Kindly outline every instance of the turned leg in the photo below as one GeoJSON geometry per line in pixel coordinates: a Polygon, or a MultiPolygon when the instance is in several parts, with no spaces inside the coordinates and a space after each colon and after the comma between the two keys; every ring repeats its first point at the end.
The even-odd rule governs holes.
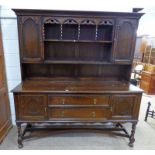
{"type": "Polygon", "coordinates": [[[21,123],[17,123],[18,137],[18,148],[22,148],[23,147],[22,140],[22,132],[21,123]]]}
{"type": "Polygon", "coordinates": [[[129,138],[129,146],[132,147],[133,147],[133,143],[135,142],[135,138],[134,138],[136,126],[137,123],[132,123],[132,127],[131,134],[129,138]]]}
{"type": "Polygon", "coordinates": [[[32,124],[28,123],[27,124],[24,130],[23,129],[22,138],[23,140],[24,136],[28,129],[32,128],[32,124]]]}

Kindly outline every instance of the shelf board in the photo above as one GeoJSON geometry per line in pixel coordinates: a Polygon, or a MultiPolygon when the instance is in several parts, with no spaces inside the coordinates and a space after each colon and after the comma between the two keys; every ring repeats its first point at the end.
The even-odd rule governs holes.
{"type": "Polygon", "coordinates": [[[90,43],[88,42],[93,43],[93,42],[96,43],[112,43],[112,41],[108,41],[94,40],[64,40],[50,39],[44,39],[45,42],[82,42],[86,43],[84,42],[88,43],[86,42],[90,43]]]}
{"type": "Polygon", "coordinates": [[[44,60],[45,64],[112,64],[110,62],[104,61],[87,61],[89,60],[86,61],[82,60],[84,61],[78,60],[45,60],[45,62],[44,60]]]}

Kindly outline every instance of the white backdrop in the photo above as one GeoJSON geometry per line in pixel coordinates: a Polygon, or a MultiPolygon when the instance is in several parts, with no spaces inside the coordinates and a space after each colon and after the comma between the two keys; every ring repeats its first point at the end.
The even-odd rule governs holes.
{"type": "Polygon", "coordinates": [[[0,0],[0,5],[4,5],[11,8],[23,8],[42,9],[58,9],[77,10],[89,10],[108,11],[124,11],[131,12],[131,11],[133,7],[137,7],[144,8],[143,12],[147,13],[142,17],[138,31],[138,35],[147,34],[152,35],[150,36],[155,36],[155,29],[154,31],[155,23],[155,0],[0,0]]]}

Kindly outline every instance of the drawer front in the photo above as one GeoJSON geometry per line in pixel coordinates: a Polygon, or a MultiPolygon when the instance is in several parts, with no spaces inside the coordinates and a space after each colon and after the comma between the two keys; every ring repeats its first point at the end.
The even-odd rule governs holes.
{"type": "Polygon", "coordinates": [[[107,119],[111,117],[111,112],[109,108],[101,108],[95,107],[91,108],[85,107],[86,108],[81,107],[83,108],[52,108],[48,109],[48,116],[50,119],[55,118],[67,118],[76,119],[80,118],[78,119],[86,118],[86,119],[90,118],[94,119],[92,118],[98,118],[107,119]]]}
{"type": "Polygon", "coordinates": [[[49,96],[48,99],[48,104],[51,105],[108,105],[109,101],[109,96],[107,95],[103,95],[105,96],[49,96]]]}

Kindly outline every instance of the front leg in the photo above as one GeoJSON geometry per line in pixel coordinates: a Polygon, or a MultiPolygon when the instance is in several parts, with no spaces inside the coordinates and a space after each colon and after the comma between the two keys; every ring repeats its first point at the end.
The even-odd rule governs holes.
{"type": "Polygon", "coordinates": [[[18,137],[18,148],[22,148],[23,146],[22,142],[23,138],[22,140],[23,135],[22,137],[22,132],[21,123],[17,123],[18,137]]]}
{"type": "Polygon", "coordinates": [[[132,144],[135,142],[135,138],[134,138],[136,126],[137,122],[136,123],[132,123],[132,127],[131,134],[129,138],[129,144],[127,144],[131,147],[135,146],[132,144]]]}

